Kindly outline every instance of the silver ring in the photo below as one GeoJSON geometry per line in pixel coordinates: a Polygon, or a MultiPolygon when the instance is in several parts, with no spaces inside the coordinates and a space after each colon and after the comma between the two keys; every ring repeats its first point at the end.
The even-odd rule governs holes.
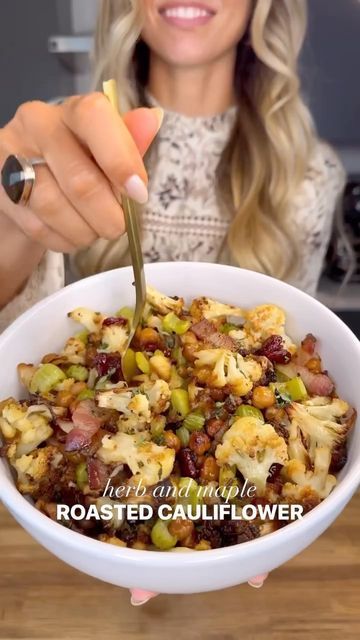
{"type": "Polygon", "coordinates": [[[10,155],[6,160],[1,171],[1,183],[6,193],[12,202],[24,206],[28,203],[36,180],[35,166],[47,164],[43,158],[30,158],[30,159],[15,155],[10,155]]]}

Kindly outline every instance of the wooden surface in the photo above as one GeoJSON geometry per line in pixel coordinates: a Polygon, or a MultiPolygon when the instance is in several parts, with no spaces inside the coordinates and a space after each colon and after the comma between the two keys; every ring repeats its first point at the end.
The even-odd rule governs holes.
{"type": "Polygon", "coordinates": [[[299,556],[275,572],[262,589],[256,590],[244,585],[220,592],[190,596],[161,596],[141,608],[130,607],[127,591],[97,581],[76,571],[54,558],[29,537],[0,506],[0,639],[5,640],[87,640],[92,638],[102,640],[253,640],[353,640],[360,638],[360,494],[357,494],[340,518],[320,539],[299,556]]]}

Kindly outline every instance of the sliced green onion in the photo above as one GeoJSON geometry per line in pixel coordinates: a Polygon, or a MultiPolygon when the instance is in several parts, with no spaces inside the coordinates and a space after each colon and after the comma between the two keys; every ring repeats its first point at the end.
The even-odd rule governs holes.
{"type": "Polygon", "coordinates": [[[174,389],[171,393],[171,403],[172,407],[181,417],[185,418],[190,412],[190,408],[189,395],[187,390],[183,389],[174,389]]]}
{"type": "Polygon", "coordinates": [[[75,472],[76,482],[79,489],[82,490],[87,483],[88,481],[88,477],[87,466],[86,462],[82,462],[77,465],[75,472]]]}
{"type": "Polygon", "coordinates": [[[59,383],[63,381],[66,377],[65,373],[57,366],[50,363],[46,363],[38,367],[31,379],[29,388],[31,393],[47,393],[54,387],[59,383]]]}
{"type": "Polygon", "coordinates": [[[219,477],[219,486],[222,487],[226,486],[235,479],[236,473],[236,466],[234,465],[231,466],[226,464],[221,467],[220,466],[219,477]]]}
{"type": "Polygon", "coordinates": [[[89,373],[87,368],[81,365],[72,365],[67,369],[66,373],[68,377],[68,378],[72,378],[78,381],[86,381],[88,378],[89,373]]]}
{"type": "Polygon", "coordinates": [[[308,396],[306,388],[302,379],[298,375],[285,383],[287,393],[288,393],[293,401],[298,401],[305,400],[308,396]]]}
{"type": "Polygon", "coordinates": [[[171,355],[173,360],[175,360],[178,366],[183,366],[186,364],[186,360],[183,354],[181,346],[178,346],[174,348],[173,347],[171,355]]]}
{"type": "Polygon", "coordinates": [[[186,428],[189,432],[198,431],[202,429],[203,429],[205,422],[205,417],[199,413],[194,412],[187,415],[184,421],[182,426],[186,428]]]}
{"type": "Polygon", "coordinates": [[[235,415],[239,417],[253,417],[258,419],[264,422],[264,418],[262,412],[257,408],[251,405],[241,404],[236,410],[235,415]]]}
{"type": "Polygon", "coordinates": [[[75,337],[76,339],[81,341],[82,342],[86,345],[88,341],[88,335],[89,335],[88,331],[84,330],[76,334],[75,337]]]}
{"type": "Polygon", "coordinates": [[[165,416],[159,415],[161,416],[156,416],[152,418],[151,422],[151,426],[150,429],[152,438],[158,438],[162,436],[163,435],[166,424],[166,420],[165,416]]]}
{"type": "Polygon", "coordinates": [[[190,436],[188,429],[186,427],[182,426],[176,430],[176,434],[179,438],[183,447],[187,447],[187,446],[189,442],[190,436]]]}
{"type": "Polygon", "coordinates": [[[133,349],[128,348],[123,358],[122,365],[122,369],[123,375],[126,381],[131,381],[138,372],[135,353],[133,349]]]}
{"type": "Polygon", "coordinates": [[[183,505],[189,505],[195,509],[197,505],[202,504],[201,488],[194,479],[187,477],[183,477],[179,479],[178,487],[178,491],[183,490],[181,494],[177,496],[177,502],[183,505]]]}
{"type": "Polygon", "coordinates": [[[136,364],[139,369],[142,373],[149,374],[150,372],[150,364],[148,358],[141,352],[136,352],[135,355],[136,364]]]}
{"type": "Polygon", "coordinates": [[[134,314],[134,312],[132,308],[125,306],[124,306],[115,313],[115,316],[118,317],[122,317],[128,320],[128,321],[132,321],[134,314]]]}
{"type": "Polygon", "coordinates": [[[299,375],[285,382],[279,382],[270,384],[270,386],[274,392],[287,395],[291,401],[301,401],[307,399],[308,395],[306,388],[303,381],[299,375]]]}
{"type": "Polygon", "coordinates": [[[186,320],[182,320],[174,313],[170,311],[163,319],[163,330],[168,333],[174,333],[178,335],[183,335],[190,328],[191,322],[186,320]]]}
{"type": "Polygon", "coordinates": [[[80,401],[88,399],[93,399],[95,396],[95,392],[91,389],[86,388],[88,389],[83,389],[77,396],[77,400],[80,401]]]}
{"type": "Polygon", "coordinates": [[[235,330],[239,330],[240,327],[234,324],[225,322],[220,328],[220,332],[225,334],[229,334],[231,330],[232,331],[235,330]]]}
{"type": "Polygon", "coordinates": [[[221,494],[224,499],[231,502],[238,494],[238,482],[236,478],[236,465],[225,465],[220,468],[219,477],[219,486],[222,490],[221,494]]]}
{"type": "Polygon", "coordinates": [[[151,531],[151,539],[154,545],[159,549],[165,551],[171,549],[177,544],[178,538],[170,534],[168,527],[165,521],[158,519],[154,525],[151,531]]]}

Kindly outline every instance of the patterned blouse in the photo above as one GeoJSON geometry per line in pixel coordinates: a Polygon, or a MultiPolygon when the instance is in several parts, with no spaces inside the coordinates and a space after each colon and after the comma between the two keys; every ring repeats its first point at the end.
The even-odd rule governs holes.
{"type": "MultiPolygon", "coordinates": [[[[189,117],[172,112],[166,112],[161,130],[148,162],[150,192],[149,200],[142,213],[142,242],[145,262],[180,261],[232,262],[223,251],[231,218],[228,211],[220,208],[217,201],[214,176],[222,152],[230,136],[236,116],[236,106],[223,113],[212,117],[189,117]]],[[[344,185],[344,172],[334,151],[326,144],[318,142],[304,181],[299,190],[290,213],[299,228],[300,266],[292,284],[311,294],[315,294],[331,232],[335,208],[344,185]]],[[[25,310],[42,298],[62,287],[65,283],[98,272],[99,255],[104,269],[114,268],[130,263],[126,236],[119,240],[111,242],[100,239],[89,249],[79,252],[65,271],[63,255],[48,252],[37,269],[32,275],[22,292],[0,311],[0,331],[25,310]]]]}

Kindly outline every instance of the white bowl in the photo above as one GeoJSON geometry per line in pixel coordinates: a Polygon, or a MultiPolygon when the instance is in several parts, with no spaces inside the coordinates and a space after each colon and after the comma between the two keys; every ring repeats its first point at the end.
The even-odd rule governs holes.
{"type": "MultiPolygon", "coordinates": [[[[352,434],[347,465],[339,475],[339,483],[327,499],[303,518],[265,537],[239,545],[204,552],[170,553],[133,550],[102,543],[66,529],[39,512],[16,490],[6,462],[0,461],[0,498],[19,523],[43,546],[70,565],[90,575],[112,584],[130,588],[136,587],[164,593],[191,593],[215,590],[239,584],[258,574],[272,570],[296,555],[315,540],[335,519],[350,499],[360,482],[360,431],[358,423],[352,434]]],[[[274,279],[255,273],[230,267],[200,263],[160,263],[146,266],[147,282],[169,295],[180,295],[189,300],[196,296],[205,295],[230,303],[246,307],[268,302],[278,304],[286,310],[288,317],[288,333],[298,340],[311,331],[319,338],[321,351],[325,364],[335,379],[339,394],[356,407],[359,401],[360,357],[360,343],[346,325],[324,306],[299,290],[274,279]]],[[[0,337],[0,396],[21,398],[23,394],[17,378],[16,365],[20,362],[36,362],[46,353],[56,351],[77,328],[66,316],[66,312],[78,306],[88,306],[96,310],[112,312],[122,306],[133,303],[132,273],[129,267],[85,279],[62,290],[39,303],[14,322],[0,337]]]]}

